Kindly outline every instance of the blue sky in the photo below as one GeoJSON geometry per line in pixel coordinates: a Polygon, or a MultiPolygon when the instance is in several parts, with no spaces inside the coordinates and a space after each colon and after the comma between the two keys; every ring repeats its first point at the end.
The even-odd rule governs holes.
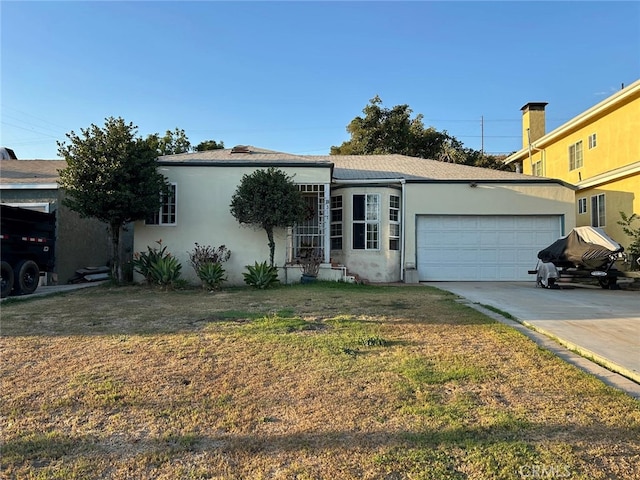
{"type": "Polygon", "coordinates": [[[106,116],[122,117],[138,126],[139,136],[183,128],[193,145],[211,139],[224,142],[228,148],[241,143],[296,154],[328,154],[331,146],[350,139],[345,127],[378,94],[387,108],[407,103],[415,114],[423,113],[425,125],[449,132],[469,147],[491,153],[507,153],[521,148],[521,107],[529,101],[547,102],[547,132],[640,78],[640,2],[460,2],[295,1],[283,2],[127,2],[36,2],[0,2],[1,28],[1,145],[13,148],[20,159],[57,158],[57,141],[65,141],[65,134],[95,124],[103,127],[106,116]]]}

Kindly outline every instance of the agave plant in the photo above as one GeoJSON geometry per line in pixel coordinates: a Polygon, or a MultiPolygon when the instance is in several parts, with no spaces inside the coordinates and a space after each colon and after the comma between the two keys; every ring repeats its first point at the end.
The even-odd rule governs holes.
{"type": "Polygon", "coordinates": [[[268,265],[266,261],[259,263],[256,261],[254,266],[247,266],[248,272],[243,273],[245,283],[256,288],[265,289],[273,286],[279,283],[277,267],[268,265]]]}

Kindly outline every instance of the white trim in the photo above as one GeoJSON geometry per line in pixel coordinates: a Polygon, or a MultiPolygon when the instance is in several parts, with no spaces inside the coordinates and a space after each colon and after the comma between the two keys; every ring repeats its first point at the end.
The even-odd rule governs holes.
{"type": "Polygon", "coordinates": [[[43,189],[57,189],[59,188],[57,183],[28,184],[0,184],[0,189],[5,190],[11,190],[34,189],[38,190],[43,189]]]}
{"type": "Polygon", "coordinates": [[[622,177],[640,173],[640,161],[638,161],[633,163],[590,178],[584,181],[575,184],[579,190],[592,187],[603,184],[622,177]]]}
{"type": "Polygon", "coordinates": [[[50,213],[50,203],[46,202],[14,203],[16,202],[8,203],[1,203],[9,206],[33,210],[46,213],[50,213]]]}

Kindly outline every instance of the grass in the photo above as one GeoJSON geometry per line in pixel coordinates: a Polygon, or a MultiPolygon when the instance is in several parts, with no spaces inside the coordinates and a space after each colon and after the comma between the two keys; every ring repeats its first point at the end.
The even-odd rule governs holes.
{"type": "Polygon", "coordinates": [[[198,289],[162,292],[142,287],[95,287],[61,295],[3,303],[0,345],[2,353],[2,444],[0,477],[10,479],[206,479],[504,479],[535,478],[640,479],[640,403],[544,351],[519,333],[457,302],[454,295],[424,286],[399,287],[317,283],[265,290],[231,288],[211,294],[198,289]]]}

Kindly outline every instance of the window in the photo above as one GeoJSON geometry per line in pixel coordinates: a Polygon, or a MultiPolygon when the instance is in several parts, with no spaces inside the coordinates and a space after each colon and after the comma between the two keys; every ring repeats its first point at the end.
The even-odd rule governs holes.
{"type": "Polygon", "coordinates": [[[296,224],[292,231],[293,239],[293,248],[292,252],[293,258],[298,258],[311,252],[320,256],[324,256],[325,214],[325,189],[323,184],[298,184],[297,187],[307,205],[307,210],[308,214],[306,219],[296,224]]]}
{"type": "Polygon", "coordinates": [[[574,144],[569,146],[569,170],[574,170],[583,166],[583,156],[582,141],[579,141],[574,144]]]}
{"type": "Polygon", "coordinates": [[[605,227],[605,194],[599,194],[591,197],[591,226],[596,227],[605,227]]]}
{"type": "Polygon", "coordinates": [[[169,193],[161,196],[161,208],[144,222],[149,225],[177,225],[177,184],[173,183],[169,187],[169,193]]]}
{"type": "Polygon", "coordinates": [[[364,195],[353,195],[353,240],[352,238],[353,249],[359,249],[372,250],[379,249],[379,210],[380,196],[377,194],[368,194],[364,195]]]}
{"type": "Polygon", "coordinates": [[[389,250],[399,250],[400,240],[400,197],[396,195],[390,195],[389,218],[390,223],[389,238],[389,250]]]}
{"type": "Polygon", "coordinates": [[[590,149],[595,148],[597,144],[597,140],[596,133],[592,133],[588,138],[588,148],[590,149]]]}
{"type": "Polygon", "coordinates": [[[343,224],[343,206],[342,195],[332,196],[330,205],[331,213],[330,236],[330,248],[333,250],[342,250],[343,224]]]}
{"type": "Polygon", "coordinates": [[[537,176],[543,176],[543,164],[542,160],[534,162],[532,168],[532,175],[537,176]]]}
{"type": "Polygon", "coordinates": [[[578,200],[578,214],[586,214],[587,212],[587,199],[585,198],[581,198],[579,199],[578,200]]]}

